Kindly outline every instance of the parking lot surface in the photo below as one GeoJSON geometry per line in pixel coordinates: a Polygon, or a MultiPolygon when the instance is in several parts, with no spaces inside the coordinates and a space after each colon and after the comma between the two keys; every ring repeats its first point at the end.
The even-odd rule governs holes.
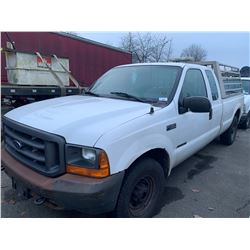
{"type": "MultiPolygon", "coordinates": [[[[191,218],[195,217],[216,218],[245,218],[250,216],[250,129],[246,130],[239,129],[235,143],[230,146],[221,145],[219,141],[215,140],[202,150],[175,168],[166,183],[165,189],[160,206],[161,208],[155,217],[162,218],[191,218]]],[[[67,217],[91,217],[91,216],[73,211],[55,210],[51,208],[48,204],[43,204],[39,206],[34,204],[34,199],[25,200],[21,197],[12,189],[10,180],[2,170],[1,172],[1,217],[29,217],[42,218],[58,217],[62,218],[67,217]]],[[[95,217],[111,217],[111,214],[103,214],[95,217]]]]}

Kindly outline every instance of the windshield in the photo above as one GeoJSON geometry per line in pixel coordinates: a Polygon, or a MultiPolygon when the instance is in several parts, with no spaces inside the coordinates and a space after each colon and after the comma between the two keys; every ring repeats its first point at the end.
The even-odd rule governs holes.
{"type": "Polygon", "coordinates": [[[243,93],[249,95],[250,93],[250,80],[242,80],[243,93]]]}
{"type": "Polygon", "coordinates": [[[170,95],[174,88],[175,82],[177,81],[181,71],[181,67],[162,65],[135,65],[133,66],[129,66],[113,68],[96,81],[96,82],[90,90],[90,92],[100,96],[130,99],[134,101],[157,102],[167,102],[170,95]]]}

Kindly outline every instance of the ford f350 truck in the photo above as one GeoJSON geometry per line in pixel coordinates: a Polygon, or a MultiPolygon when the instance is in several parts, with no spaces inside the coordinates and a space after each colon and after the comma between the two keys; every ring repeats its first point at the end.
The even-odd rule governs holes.
{"type": "MultiPolygon", "coordinates": [[[[224,144],[231,145],[235,140],[238,123],[241,117],[243,105],[243,97],[241,88],[235,78],[223,73],[218,62],[208,62],[203,65],[183,63],[160,63],[134,64],[115,67],[100,77],[90,89],[82,95],[56,98],[26,105],[8,112],[3,118],[4,144],[2,151],[2,161],[6,173],[12,180],[14,187],[26,194],[36,195],[65,208],[95,214],[113,211],[117,217],[152,217],[157,209],[166,180],[173,168],[219,136],[224,144]]],[[[233,68],[230,72],[235,73],[233,68]]]]}

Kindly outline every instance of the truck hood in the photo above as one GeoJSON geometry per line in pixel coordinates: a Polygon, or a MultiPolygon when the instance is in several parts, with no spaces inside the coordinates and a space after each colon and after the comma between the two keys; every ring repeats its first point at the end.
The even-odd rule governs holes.
{"type": "Polygon", "coordinates": [[[34,103],[17,108],[7,113],[5,116],[20,123],[48,132],[59,135],[65,138],[66,142],[76,144],[88,146],[93,146],[96,142],[103,134],[124,123],[149,113],[150,109],[150,104],[124,100],[94,97],[90,96],[69,96],[67,97],[61,97],[34,103]]]}

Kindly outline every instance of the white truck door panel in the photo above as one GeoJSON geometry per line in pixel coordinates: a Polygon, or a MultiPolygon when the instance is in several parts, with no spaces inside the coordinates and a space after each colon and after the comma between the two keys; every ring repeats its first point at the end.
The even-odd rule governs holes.
{"type": "Polygon", "coordinates": [[[177,118],[176,134],[176,138],[177,144],[175,145],[176,149],[176,158],[179,160],[175,163],[177,164],[179,163],[207,144],[207,142],[211,136],[210,134],[211,132],[210,128],[209,115],[204,113],[196,113],[188,112],[177,118]]]}

